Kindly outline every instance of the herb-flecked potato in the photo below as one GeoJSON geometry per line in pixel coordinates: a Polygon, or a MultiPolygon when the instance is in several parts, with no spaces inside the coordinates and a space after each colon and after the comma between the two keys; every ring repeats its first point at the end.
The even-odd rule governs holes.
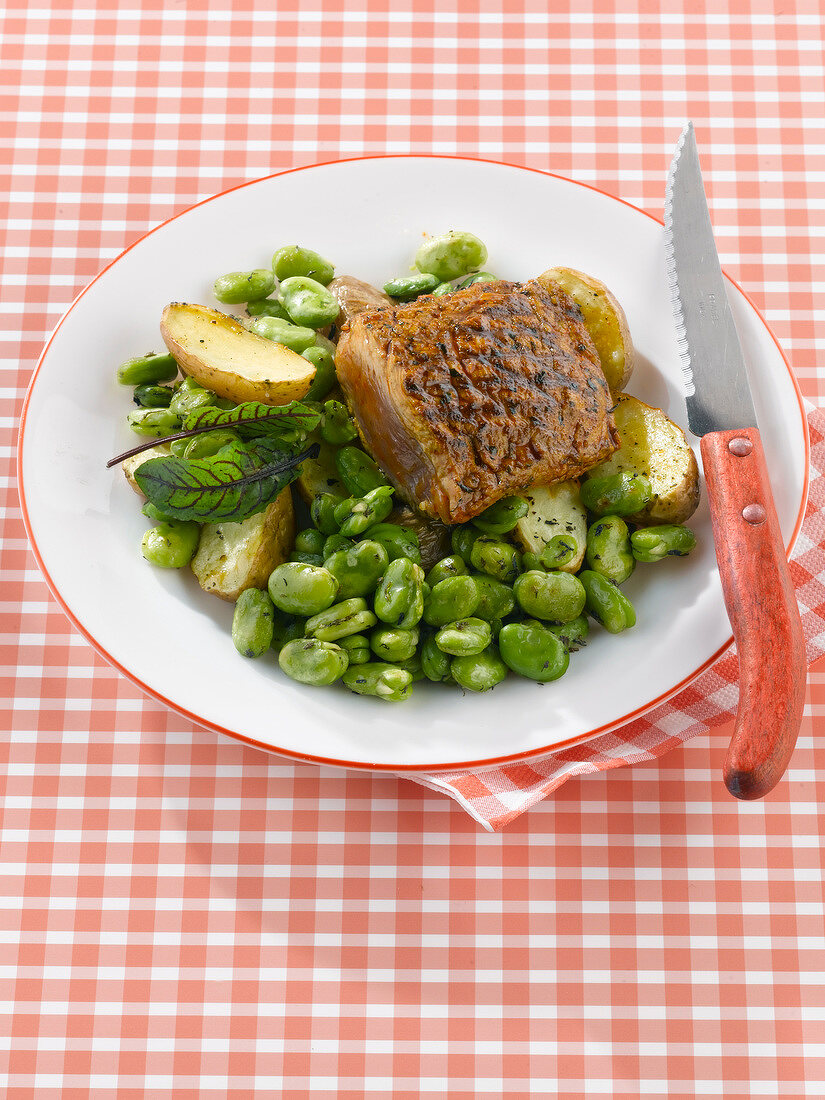
{"type": "Polygon", "coordinates": [[[307,504],[311,504],[314,497],[322,493],[331,493],[345,497],[350,496],[339,478],[335,462],[335,454],[338,448],[321,440],[317,433],[313,433],[307,438],[307,443],[317,442],[320,447],[318,457],[303,460],[296,484],[299,493],[307,504]]]}
{"type": "Polygon", "coordinates": [[[620,438],[620,448],[605,461],[588,471],[587,477],[600,477],[627,471],[648,476],[651,484],[652,499],[641,511],[625,518],[636,524],[682,524],[696,511],[700,496],[699,475],[697,461],[682,429],[668,418],[662,410],[651,407],[631,396],[622,393],[618,398],[614,413],[615,424],[620,438]]]}
{"type": "Polygon", "coordinates": [[[131,488],[140,496],[145,497],[134,476],[136,470],[143,464],[151,459],[162,457],[168,457],[171,453],[171,447],[167,444],[160,445],[148,448],[137,454],[123,460],[121,467],[125,477],[131,488]]]}
{"type": "Polygon", "coordinates": [[[524,550],[538,555],[550,539],[558,535],[571,535],[576,541],[577,555],[566,564],[558,567],[561,571],[576,573],[584,560],[587,531],[587,513],[580,500],[578,480],[568,480],[545,486],[534,487],[522,494],[528,502],[529,510],[526,516],[519,520],[513,532],[514,538],[524,550]]]}
{"type": "Polygon", "coordinates": [[[625,314],[619,302],[604,284],[596,278],[570,268],[556,267],[548,270],[538,277],[540,283],[554,282],[559,285],[576,301],[598,353],[603,372],[612,392],[617,393],[624,390],[633,370],[635,354],[625,314]]]}
{"type": "Polygon", "coordinates": [[[224,600],[234,602],[245,589],[266,587],[268,579],[274,569],[288,558],[293,549],[295,534],[295,522],[291,493],[287,486],[267,508],[240,523],[229,522],[203,525],[198,549],[191,563],[191,568],[203,590],[224,600]]]}
{"type": "Polygon", "coordinates": [[[164,309],[160,329],[164,342],[182,371],[219,396],[236,402],[257,401],[272,405],[286,404],[305,395],[315,375],[315,367],[296,352],[248,330],[234,318],[205,306],[172,302],[164,309]]]}

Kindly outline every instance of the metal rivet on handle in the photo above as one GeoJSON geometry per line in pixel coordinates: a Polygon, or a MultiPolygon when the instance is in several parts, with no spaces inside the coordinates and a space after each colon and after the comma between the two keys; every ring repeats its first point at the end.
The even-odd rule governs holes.
{"type": "Polygon", "coordinates": [[[742,512],[742,517],[749,523],[753,525],[758,525],[762,523],[766,520],[766,513],[764,508],[758,504],[754,503],[746,506],[742,512]]]}
{"type": "Polygon", "coordinates": [[[738,457],[745,457],[752,452],[752,444],[750,440],[745,437],[735,437],[730,440],[728,444],[728,448],[731,453],[738,457]]]}

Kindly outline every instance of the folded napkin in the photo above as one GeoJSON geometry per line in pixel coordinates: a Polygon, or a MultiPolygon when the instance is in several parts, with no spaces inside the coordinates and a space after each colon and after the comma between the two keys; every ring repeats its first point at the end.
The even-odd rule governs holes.
{"type": "MultiPolygon", "coordinates": [[[[497,831],[558,788],[567,778],[654,759],[692,738],[730,720],[735,715],[738,699],[738,659],[734,645],[708,670],[677,696],[617,730],[597,737],[585,743],[525,761],[466,772],[405,776],[455,799],[488,831],[497,831]]],[[[804,521],[790,560],[791,575],[800,608],[809,665],[825,653],[825,447],[825,410],[808,408],[808,424],[811,446],[810,490],[804,521]]]]}

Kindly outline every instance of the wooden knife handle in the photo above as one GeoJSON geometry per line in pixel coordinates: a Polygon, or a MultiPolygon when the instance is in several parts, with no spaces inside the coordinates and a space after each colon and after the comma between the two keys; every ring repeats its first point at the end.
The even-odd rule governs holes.
{"type": "Polygon", "coordinates": [[[757,799],[768,793],[784,774],[796,742],[803,710],[807,672],[803,631],[771,491],[760,435],[755,427],[707,434],[700,440],[717,557],[724,596],[738,650],[740,670],[740,693],[735,728],[724,767],[724,780],[729,791],[740,799],[757,799]]]}

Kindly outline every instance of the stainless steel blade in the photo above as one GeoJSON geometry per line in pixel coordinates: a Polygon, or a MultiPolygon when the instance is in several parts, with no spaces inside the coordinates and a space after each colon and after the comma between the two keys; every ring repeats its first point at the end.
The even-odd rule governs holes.
{"type": "Polygon", "coordinates": [[[703,436],[708,432],[747,427],[758,427],[742,350],[729,304],[713,235],[692,123],[688,123],[681,135],[668,174],[665,207],[667,269],[684,379],[689,427],[696,436],[703,436]]]}

